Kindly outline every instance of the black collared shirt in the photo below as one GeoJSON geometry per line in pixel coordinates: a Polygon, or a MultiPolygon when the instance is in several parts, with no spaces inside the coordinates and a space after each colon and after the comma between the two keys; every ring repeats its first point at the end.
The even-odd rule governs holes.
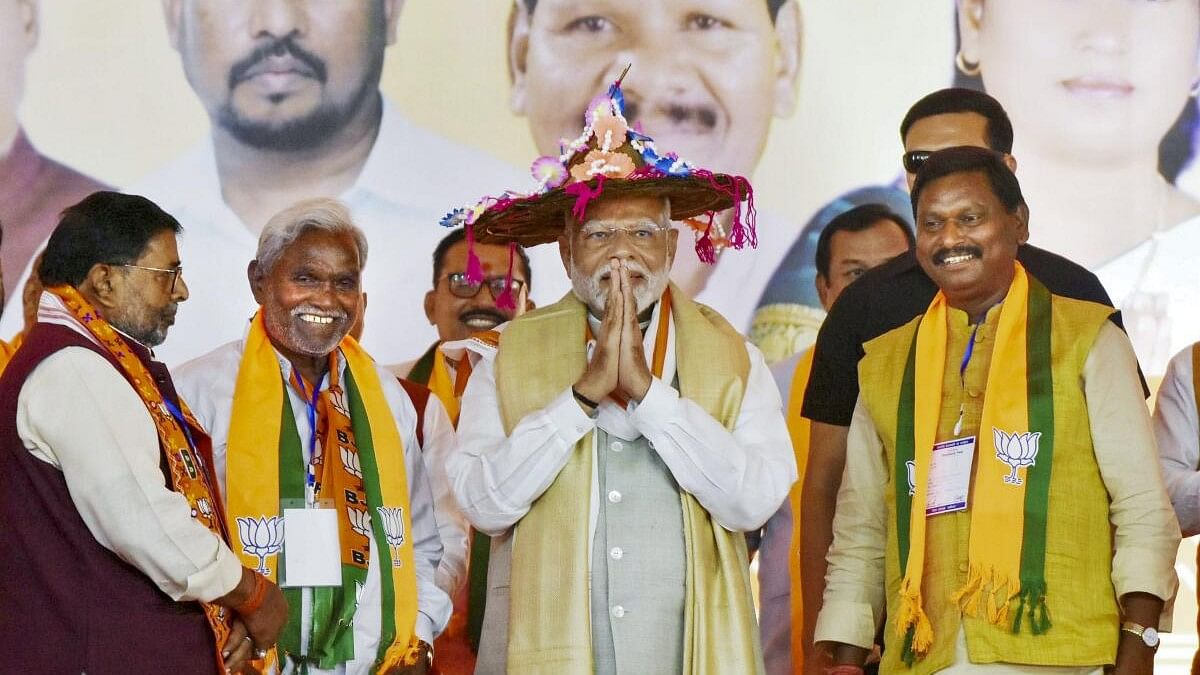
{"type": "MultiPolygon", "coordinates": [[[[805,394],[802,415],[815,421],[849,427],[859,391],[857,364],[864,354],[864,343],[908,322],[925,311],[939,289],[919,265],[914,253],[910,251],[868,272],[844,290],[830,311],[819,332],[812,371],[805,394]]],[[[1113,306],[1110,298],[1095,274],[1066,258],[1030,245],[1023,245],[1018,249],[1017,260],[1054,294],[1113,306]]],[[[1123,329],[1119,312],[1111,320],[1123,329]]],[[[1143,389],[1148,394],[1143,378],[1143,389]]]]}

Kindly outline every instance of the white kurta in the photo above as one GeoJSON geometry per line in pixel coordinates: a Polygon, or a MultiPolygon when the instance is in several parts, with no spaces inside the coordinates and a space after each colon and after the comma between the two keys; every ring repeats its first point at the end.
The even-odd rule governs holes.
{"type": "MultiPolygon", "coordinates": [[[[418,613],[415,631],[418,637],[430,643],[448,622],[451,611],[450,597],[435,583],[436,573],[442,553],[432,497],[420,447],[415,438],[416,412],[410,399],[395,379],[382,368],[377,368],[385,396],[404,444],[406,469],[409,488],[418,599],[418,613]]],[[[177,369],[174,377],[180,394],[212,439],[215,472],[224,489],[226,481],[227,447],[235,386],[243,352],[244,341],[239,339],[177,369]]],[[[332,671],[309,668],[309,673],[366,674],[375,660],[380,633],[381,591],[377,551],[372,537],[370,564],[354,620],[354,639],[355,659],[332,671]]],[[[285,386],[300,439],[309,438],[312,432],[305,403],[290,386],[285,386]]],[[[311,622],[310,593],[305,593],[301,611],[302,627],[311,622]]],[[[284,378],[290,378],[292,364],[277,354],[284,378]]],[[[308,631],[302,630],[302,649],[306,648],[308,631]]],[[[307,443],[301,443],[305,461],[309,460],[307,443]]],[[[345,370],[345,360],[339,357],[339,374],[345,370]]]]}
{"type": "MultiPolygon", "coordinates": [[[[480,531],[497,536],[519,521],[538,497],[553,483],[578,441],[597,426],[615,437],[633,440],[645,436],[671,472],[680,489],[692,494],[720,525],[732,531],[749,531],[761,526],[786,497],[798,474],[776,387],[760,352],[747,342],[750,367],[745,395],[735,427],[731,432],[697,404],[682,397],[671,385],[675,374],[674,340],[670,342],[662,379],[655,378],[643,401],[623,409],[609,400],[602,402],[595,419],[584,413],[568,387],[544,409],[525,416],[507,437],[501,420],[494,371],[495,352],[472,341],[474,369],[464,393],[458,431],[458,446],[447,462],[447,473],[464,516],[480,531]]],[[[652,353],[660,306],[655,309],[645,337],[647,359],[652,353]]],[[[593,494],[591,528],[595,526],[596,502],[593,494]]]]}
{"type": "MultiPolygon", "coordinates": [[[[187,498],[168,487],[159,464],[162,460],[157,429],[144,403],[125,378],[102,356],[82,347],[67,347],[46,358],[32,372],[19,392],[16,420],[17,434],[33,456],[61,470],[76,509],[96,541],[148,576],[165,593],[176,601],[211,601],[232,591],[242,577],[242,564],[218,536],[191,517],[187,498]]],[[[73,320],[57,297],[44,292],[38,320],[65,326],[94,341],[89,334],[73,320]]]]}

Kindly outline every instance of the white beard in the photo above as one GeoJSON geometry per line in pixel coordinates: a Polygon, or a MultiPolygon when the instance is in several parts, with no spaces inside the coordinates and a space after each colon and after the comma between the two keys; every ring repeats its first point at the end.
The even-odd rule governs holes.
{"type": "MultiPolygon", "coordinates": [[[[608,300],[609,281],[602,279],[603,275],[611,271],[608,267],[604,267],[589,276],[579,270],[572,259],[568,271],[572,284],[574,294],[588,306],[594,316],[602,317],[608,300]]],[[[669,269],[652,274],[637,262],[625,261],[630,273],[641,274],[646,283],[633,285],[636,310],[639,315],[655,304],[666,289],[669,282],[669,269]]]]}

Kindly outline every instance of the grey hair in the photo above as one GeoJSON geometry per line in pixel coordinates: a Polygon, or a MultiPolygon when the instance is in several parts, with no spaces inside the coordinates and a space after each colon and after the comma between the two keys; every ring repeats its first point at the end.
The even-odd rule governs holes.
{"type": "Polygon", "coordinates": [[[365,234],[352,222],[349,210],[345,204],[338,200],[326,198],[315,198],[301,201],[281,211],[271,218],[264,227],[259,237],[256,260],[262,273],[269,274],[285,250],[304,234],[311,231],[319,230],[337,234],[346,233],[354,238],[359,254],[360,266],[365,267],[368,250],[365,234]]]}

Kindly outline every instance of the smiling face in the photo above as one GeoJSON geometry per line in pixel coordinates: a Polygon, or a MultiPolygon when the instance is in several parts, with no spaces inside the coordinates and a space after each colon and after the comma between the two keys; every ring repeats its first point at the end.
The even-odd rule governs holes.
{"type": "Polygon", "coordinates": [[[531,16],[522,1],[518,1],[510,47],[513,76],[512,104],[515,112],[528,116],[536,147],[544,154],[557,154],[559,139],[578,136],[584,110],[592,98],[602,93],[627,65],[632,66],[623,84],[627,118],[655,138],[657,147],[714,170],[747,175],[753,172],[764,147],[772,115],[788,115],[793,110],[799,55],[798,14],[794,2],[785,2],[773,24],[765,0],[539,0],[531,16]]]}
{"type": "Polygon", "coordinates": [[[299,236],[282,252],[271,270],[265,272],[251,264],[251,283],[255,299],[262,307],[265,325],[272,344],[286,357],[324,357],[331,353],[349,332],[358,315],[361,295],[361,263],[355,239],[349,234],[313,229],[299,236]]]}
{"type": "Polygon", "coordinates": [[[564,234],[559,240],[560,254],[570,277],[576,296],[587,305],[595,316],[601,316],[607,301],[611,260],[624,261],[629,270],[638,313],[653,305],[666,288],[679,232],[670,227],[669,206],[665,199],[657,197],[618,197],[599,198],[588,205],[586,219],[582,224],[575,223],[569,216],[564,234]]]}
{"type": "Polygon", "coordinates": [[[974,316],[1004,297],[1011,282],[1018,246],[1028,240],[1027,222],[1022,207],[1010,214],[995,194],[986,175],[978,170],[951,174],[929,182],[921,192],[916,211],[916,256],[922,268],[944,293],[950,305],[974,316]]]}
{"type": "Polygon", "coordinates": [[[1036,147],[1039,153],[1074,160],[1117,162],[1156,152],[1158,143],[1177,117],[1198,74],[1197,49],[1200,38],[1200,3],[1189,0],[1158,2],[1143,0],[1097,3],[1068,0],[962,0],[959,25],[964,58],[979,64],[987,92],[997,98],[1009,113],[1023,148],[1036,147]]]}
{"type": "MultiPolygon", "coordinates": [[[[476,243],[475,249],[482,266],[485,282],[474,297],[466,298],[460,297],[451,292],[449,276],[453,274],[465,274],[467,267],[468,247],[464,239],[456,243],[448,249],[442,259],[440,274],[435,288],[427,293],[425,299],[426,316],[437,329],[441,340],[450,341],[468,338],[475,332],[488,330],[515,317],[519,311],[499,307],[486,281],[506,277],[509,258],[507,246],[476,243]]],[[[519,257],[514,260],[513,281],[527,284],[527,276],[519,257]]],[[[519,296],[515,298],[517,308],[527,309],[527,289],[523,288],[519,296]]]]}
{"type": "Polygon", "coordinates": [[[164,0],[172,44],[180,52],[187,78],[212,119],[241,142],[262,149],[292,150],[315,146],[374,101],[382,69],[384,48],[393,41],[398,8],[393,0],[355,0],[347,2],[312,0],[273,2],[266,0],[164,0]]]}

